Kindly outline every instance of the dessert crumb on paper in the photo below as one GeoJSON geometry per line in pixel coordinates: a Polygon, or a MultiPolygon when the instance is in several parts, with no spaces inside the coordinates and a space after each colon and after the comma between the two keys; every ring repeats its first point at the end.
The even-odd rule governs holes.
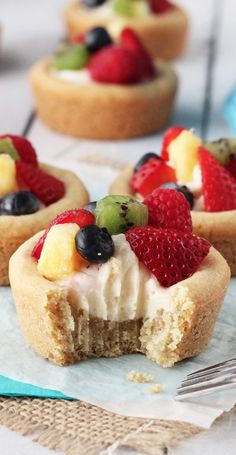
{"type": "Polygon", "coordinates": [[[127,379],[130,381],[138,383],[145,383],[152,382],[154,378],[153,377],[152,375],[140,372],[134,371],[130,371],[127,375],[127,379]]]}

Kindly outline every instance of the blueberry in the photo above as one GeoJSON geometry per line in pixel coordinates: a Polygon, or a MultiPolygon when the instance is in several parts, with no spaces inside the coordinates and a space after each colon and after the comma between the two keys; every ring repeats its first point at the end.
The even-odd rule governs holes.
{"type": "Polygon", "coordinates": [[[153,152],[149,152],[145,154],[144,154],[137,163],[134,168],[134,173],[138,171],[140,168],[142,166],[149,160],[152,158],[160,159],[162,158],[155,153],[153,152]]]}
{"type": "Polygon", "coordinates": [[[97,202],[98,201],[95,201],[91,202],[85,206],[84,205],[84,209],[92,213],[93,214],[96,208],[97,202]]]}
{"type": "Polygon", "coordinates": [[[108,232],[106,228],[100,228],[96,225],[89,225],[81,228],[78,232],[75,239],[76,247],[81,256],[91,262],[98,263],[103,263],[108,261],[110,257],[114,254],[114,244],[112,238],[108,232]]]}
{"type": "Polygon", "coordinates": [[[103,2],[104,4],[106,0],[82,0],[85,6],[88,6],[86,7],[91,8],[99,6],[103,4],[103,2]]]}
{"type": "Polygon", "coordinates": [[[100,49],[111,44],[112,40],[110,36],[106,30],[102,27],[95,27],[86,33],[84,42],[89,52],[94,53],[92,52],[96,52],[100,49]]]}
{"type": "Polygon", "coordinates": [[[193,194],[190,190],[186,185],[178,185],[177,183],[173,182],[169,182],[161,185],[160,188],[173,189],[174,189],[179,192],[180,192],[184,195],[190,206],[190,209],[192,209],[194,204],[194,198],[193,194]]]}
{"type": "Polygon", "coordinates": [[[32,193],[27,191],[20,191],[18,192],[10,193],[1,200],[0,211],[1,215],[12,215],[16,216],[30,214],[36,212],[40,209],[40,203],[36,196],[32,193]]]}

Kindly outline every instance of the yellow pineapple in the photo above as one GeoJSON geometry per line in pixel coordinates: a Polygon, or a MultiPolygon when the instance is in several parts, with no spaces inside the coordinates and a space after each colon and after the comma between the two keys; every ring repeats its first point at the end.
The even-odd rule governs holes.
{"type": "Polygon", "coordinates": [[[183,130],[170,144],[168,148],[169,156],[170,161],[172,162],[176,170],[176,174],[178,182],[182,183],[186,183],[192,180],[194,167],[198,164],[198,148],[201,144],[201,140],[189,130],[183,130]]]}
{"type": "Polygon", "coordinates": [[[69,275],[80,269],[81,264],[85,261],[79,254],[76,249],[75,242],[75,237],[79,229],[78,225],[74,223],[69,223],[65,224],[60,224],[52,226],[46,238],[38,264],[38,270],[41,275],[52,281],[60,279],[69,275]]]}
{"type": "Polygon", "coordinates": [[[16,170],[15,161],[7,154],[0,154],[0,197],[3,197],[8,194],[17,190],[16,170]]]}

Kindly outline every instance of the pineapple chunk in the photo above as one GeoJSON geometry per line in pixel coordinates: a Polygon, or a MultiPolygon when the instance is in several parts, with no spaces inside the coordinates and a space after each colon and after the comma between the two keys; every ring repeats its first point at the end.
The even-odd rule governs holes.
{"type": "Polygon", "coordinates": [[[9,155],[5,154],[0,154],[0,197],[3,197],[8,194],[17,190],[16,169],[15,162],[9,155]]]}
{"type": "Polygon", "coordinates": [[[169,158],[171,162],[174,166],[176,170],[176,174],[178,182],[182,184],[186,183],[192,180],[194,167],[198,164],[198,148],[201,144],[201,140],[190,131],[188,130],[183,130],[176,139],[171,142],[168,148],[169,158]]]}
{"type": "Polygon", "coordinates": [[[71,274],[80,269],[80,265],[84,260],[79,254],[76,249],[75,242],[75,237],[79,229],[78,225],[74,223],[69,223],[65,224],[60,224],[52,226],[46,238],[38,264],[38,272],[47,279],[52,281],[60,279],[71,274]]]}

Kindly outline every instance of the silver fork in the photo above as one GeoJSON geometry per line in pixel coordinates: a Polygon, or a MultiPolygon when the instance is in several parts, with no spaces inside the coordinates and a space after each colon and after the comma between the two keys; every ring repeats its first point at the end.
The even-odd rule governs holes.
{"type": "Polygon", "coordinates": [[[180,386],[177,390],[176,400],[183,400],[187,398],[190,398],[204,395],[218,391],[234,388],[236,388],[236,357],[228,360],[188,374],[186,379],[182,382],[180,386]]]}

